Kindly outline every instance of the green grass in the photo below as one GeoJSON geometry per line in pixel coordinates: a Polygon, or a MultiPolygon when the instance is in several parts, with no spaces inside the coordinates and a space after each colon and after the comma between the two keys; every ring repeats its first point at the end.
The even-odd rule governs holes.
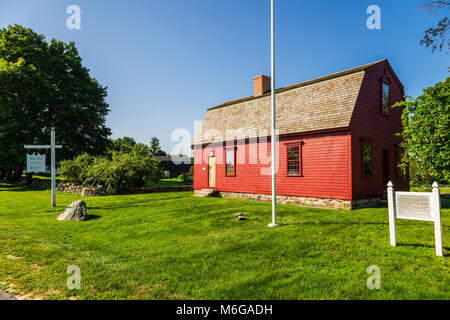
{"type": "Polygon", "coordinates": [[[161,179],[158,183],[150,182],[152,181],[147,182],[146,186],[149,187],[169,187],[188,186],[192,186],[192,180],[183,181],[182,179],[176,178],[168,178],[166,179],[161,179]]]}
{"type": "Polygon", "coordinates": [[[383,207],[350,211],[335,211],[280,205],[278,209],[280,228],[271,229],[267,227],[271,214],[271,204],[214,198],[194,198],[191,192],[85,198],[92,219],[85,222],[60,222],[55,219],[71,202],[81,198],[75,194],[57,193],[58,208],[50,208],[50,191],[31,191],[0,184],[0,289],[11,288],[20,293],[29,293],[47,299],[66,299],[73,296],[79,299],[450,299],[449,282],[450,201],[443,201],[443,218],[444,258],[435,257],[433,223],[398,220],[398,247],[390,247],[387,209],[383,207]],[[68,290],[66,269],[70,264],[81,267],[81,290],[68,290]],[[377,265],[381,270],[381,290],[367,290],[367,267],[377,265]],[[233,215],[242,211],[248,219],[238,222],[233,215]],[[8,254],[20,259],[7,259],[8,254]]]}

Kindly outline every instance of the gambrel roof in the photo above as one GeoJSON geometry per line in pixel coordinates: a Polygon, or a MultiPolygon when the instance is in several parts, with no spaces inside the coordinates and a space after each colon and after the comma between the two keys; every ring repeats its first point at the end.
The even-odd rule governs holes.
{"type": "MultiPolygon", "coordinates": [[[[382,60],[373,63],[286,87],[276,90],[277,105],[276,120],[279,135],[325,130],[349,127],[351,119],[365,73],[366,69],[379,63],[383,63],[387,60],[382,60]]],[[[201,128],[197,131],[193,141],[194,145],[225,141],[230,137],[225,131],[232,130],[232,139],[252,138],[271,135],[271,94],[267,93],[260,96],[253,96],[228,102],[209,109],[202,123],[201,128]]]]}

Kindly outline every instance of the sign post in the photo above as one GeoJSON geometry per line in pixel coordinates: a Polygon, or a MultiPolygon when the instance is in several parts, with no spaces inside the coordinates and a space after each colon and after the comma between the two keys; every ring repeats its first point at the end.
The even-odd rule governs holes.
{"type": "MultiPolygon", "coordinates": [[[[56,205],[56,176],[55,178],[56,172],[56,156],[55,158],[56,149],[59,149],[63,147],[60,145],[56,145],[55,142],[55,128],[51,127],[51,141],[50,145],[24,145],[25,149],[51,149],[51,191],[52,195],[51,196],[51,204],[54,208],[56,205]]],[[[45,160],[45,155],[44,158],[45,160]]]]}
{"type": "Polygon", "coordinates": [[[441,220],[441,208],[439,187],[436,181],[432,184],[433,189],[432,192],[395,192],[393,186],[392,182],[389,182],[387,191],[388,195],[389,222],[390,236],[390,243],[392,246],[396,246],[396,232],[395,219],[401,219],[427,221],[434,222],[436,255],[443,257],[443,246],[441,220]]]}

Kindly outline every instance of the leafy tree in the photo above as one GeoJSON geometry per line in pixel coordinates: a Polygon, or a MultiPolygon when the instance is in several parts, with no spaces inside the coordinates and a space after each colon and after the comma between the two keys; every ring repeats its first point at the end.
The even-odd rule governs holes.
{"type": "Polygon", "coordinates": [[[152,137],[150,143],[150,151],[152,155],[156,155],[160,150],[161,152],[161,148],[159,139],[156,137],[152,137]]]}
{"type": "Polygon", "coordinates": [[[130,137],[124,137],[121,139],[117,139],[120,141],[124,144],[130,147],[134,147],[136,144],[136,140],[135,142],[134,138],[130,137]]]}
{"type": "Polygon", "coordinates": [[[142,157],[151,157],[152,155],[150,149],[151,148],[147,145],[142,143],[138,143],[132,148],[131,153],[134,154],[135,154],[142,157]]]}
{"type": "Polygon", "coordinates": [[[134,139],[130,137],[122,137],[124,138],[120,138],[113,140],[111,140],[111,145],[109,151],[130,152],[131,152],[132,148],[136,145],[136,143],[134,139]]]}
{"type": "Polygon", "coordinates": [[[106,101],[107,90],[89,75],[89,70],[82,65],[82,60],[73,42],[67,43],[55,40],[47,42],[44,36],[18,25],[0,29],[0,134],[2,142],[0,144],[0,178],[10,177],[14,180],[20,179],[23,170],[26,152],[23,147],[24,144],[48,144],[51,126],[56,128],[57,142],[65,147],[57,152],[57,160],[71,158],[78,154],[86,152],[93,155],[104,154],[109,144],[110,129],[105,126],[106,116],[109,111],[106,101]]]}
{"type": "Polygon", "coordinates": [[[403,140],[402,146],[403,152],[401,168],[405,173],[409,162],[416,161],[418,170],[422,172],[421,176],[428,176],[432,179],[442,183],[448,183],[450,180],[450,76],[446,80],[423,90],[423,94],[416,99],[407,96],[407,101],[397,103],[394,107],[401,106],[405,107],[402,114],[403,132],[401,133],[403,140]]]}
{"type": "MultiPolygon", "coordinates": [[[[18,180],[23,170],[23,164],[25,157],[23,145],[27,137],[26,128],[30,126],[30,123],[36,115],[37,111],[32,102],[33,100],[32,93],[26,89],[32,87],[37,89],[41,86],[40,79],[35,70],[34,66],[26,65],[21,57],[16,63],[13,63],[0,59],[0,181],[6,178],[9,180],[18,180]],[[17,143],[18,141],[23,143],[17,143]]],[[[34,121],[40,121],[35,118],[34,121]]]]}
{"type": "Polygon", "coordinates": [[[153,137],[151,138],[150,147],[150,153],[154,156],[167,156],[167,154],[166,152],[162,151],[159,139],[157,137],[153,137]]]}
{"type": "MultiPolygon", "coordinates": [[[[445,44],[447,43],[447,49],[450,50],[450,40],[448,39],[448,35],[450,28],[450,21],[448,17],[444,17],[438,22],[437,26],[429,28],[425,31],[425,35],[420,44],[430,48],[431,45],[433,53],[437,49],[442,52],[445,44]]],[[[440,0],[435,0],[433,1],[428,1],[423,5],[423,9],[431,11],[435,11],[440,9],[444,9],[450,6],[450,1],[440,0]]]]}

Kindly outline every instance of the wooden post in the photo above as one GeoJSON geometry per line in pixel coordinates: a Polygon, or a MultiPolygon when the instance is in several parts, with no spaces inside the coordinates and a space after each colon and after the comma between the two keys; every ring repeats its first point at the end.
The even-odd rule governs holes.
{"type": "Polygon", "coordinates": [[[389,215],[389,224],[390,238],[390,242],[391,246],[396,246],[396,229],[395,220],[396,216],[395,199],[395,195],[393,186],[394,186],[392,182],[390,181],[387,186],[388,205],[389,215]]]}
{"type": "Polygon", "coordinates": [[[443,243],[442,239],[441,216],[441,208],[440,195],[439,186],[437,182],[434,182],[432,186],[433,187],[432,194],[432,210],[433,210],[432,214],[434,218],[435,238],[436,255],[442,257],[443,255],[443,243]]]}
{"type": "Polygon", "coordinates": [[[52,197],[51,204],[52,202],[52,207],[56,207],[56,180],[55,173],[56,175],[55,169],[56,165],[55,154],[55,129],[53,126],[51,129],[51,145],[50,143],[51,149],[51,187],[52,197]]]}

